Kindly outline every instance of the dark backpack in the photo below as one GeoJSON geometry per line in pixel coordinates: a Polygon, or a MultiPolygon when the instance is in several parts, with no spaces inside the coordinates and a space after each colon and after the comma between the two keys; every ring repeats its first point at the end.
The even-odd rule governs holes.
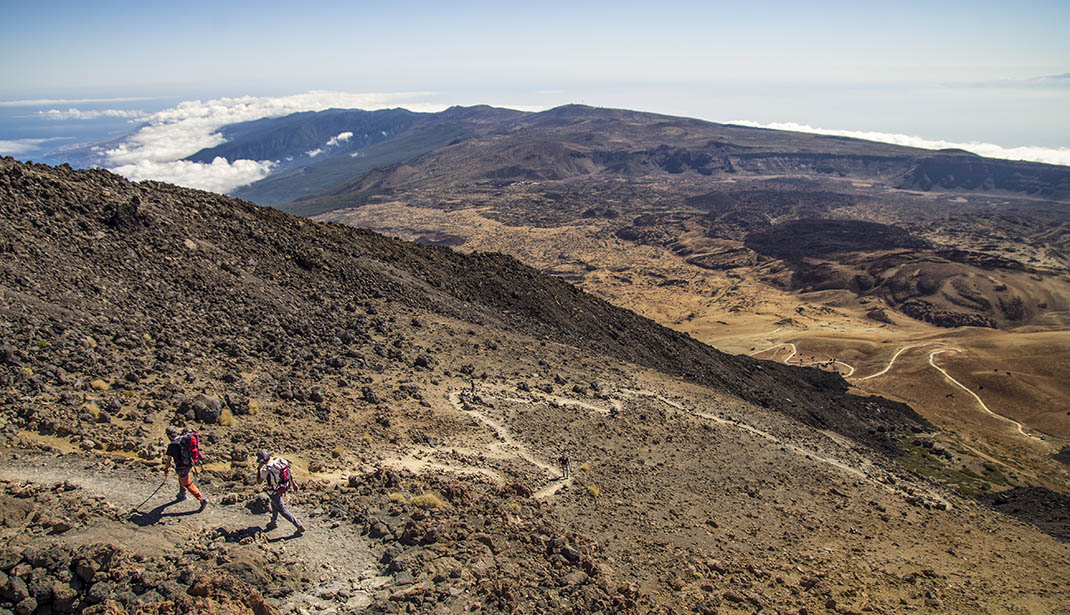
{"type": "Polygon", "coordinates": [[[177,439],[180,455],[176,462],[176,467],[181,467],[190,468],[204,459],[199,449],[199,434],[196,432],[191,432],[182,436],[177,439]]]}

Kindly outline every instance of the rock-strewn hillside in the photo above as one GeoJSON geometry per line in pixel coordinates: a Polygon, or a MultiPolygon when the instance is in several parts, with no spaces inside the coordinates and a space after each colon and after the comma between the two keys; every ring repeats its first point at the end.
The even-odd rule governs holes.
{"type": "Polygon", "coordinates": [[[106,173],[2,161],[0,171],[0,609],[19,613],[172,614],[380,612],[449,613],[601,613],[899,612],[982,613],[1057,612],[1069,587],[1067,547],[1032,528],[962,499],[888,461],[905,437],[924,464],[961,464],[963,451],[934,447],[941,436],[899,403],[845,395],[843,380],[832,374],[729,357],[497,254],[463,255],[337,225],[315,223],[220,196],[153,183],[132,184],[106,173]],[[266,528],[266,503],[253,479],[252,454],[262,446],[290,458],[303,489],[287,498],[309,531],[297,538],[266,528]],[[199,430],[208,463],[195,479],[213,503],[198,514],[195,502],[172,502],[174,483],[160,475],[165,425],[199,430]],[[573,460],[569,477],[555,460],[563,454],[573,460]]]}
{"type": "MultiPolygon", "coordinates": [[[[12,316],[28,319],[34,328],[51,327],[53,335],[121,336],[126,344],[153,345],[165,365],[178,367],[189,354],[223,353],[237,370],[262,359],[286,366],[311,354],[329,362],[367,339],[367,329],[376,326],[361,306],[368,301],[382,301],[562,343],[631,362],[714,387],[783,412],[816,427],[831,429],[872,446],[887,447],[885,434],[922,423],[906,406],[882,401],[875,413],[868,402],[843,394],[847,386],[836,374],[758,362],[721,353],[688,337],[579,291],[574,287],[498,254],[463,255],[446,249],[404,243],[366,231],[305,221],[279,212],[206,193],[149,183],[134,185],[108,173],[24,165],[6,159],[3,166],[4,210],[2,277],[12,316]],[[39,307],[30,314],[16,312],[26,304],[39,307]]],[[[124,372],[137,369],[121,359],[112,369],[124,372]]],[[[56,352],[45,346],[38,351],[43,360],[56,352]]]]}

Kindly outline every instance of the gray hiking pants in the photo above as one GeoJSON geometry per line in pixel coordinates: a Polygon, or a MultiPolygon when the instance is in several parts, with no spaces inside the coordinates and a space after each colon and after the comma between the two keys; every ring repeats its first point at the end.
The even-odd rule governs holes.
{"type": "Polygon", "coordinates": [[[271,523],[275,525],[280,514],[297,528],[301,527],[301,525],[286,507],[283,501],[283,494],[269,493],[272,513],[271,523]]]}

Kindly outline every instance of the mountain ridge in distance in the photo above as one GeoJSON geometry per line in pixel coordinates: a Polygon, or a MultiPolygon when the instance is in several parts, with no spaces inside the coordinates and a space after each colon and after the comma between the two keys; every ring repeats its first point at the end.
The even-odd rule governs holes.
{"type": "MultiPolygon", "coordinates": [[[[703,163],[689,168],[706,174],[768,174],[772,171],[798,170],[801,163],[825,168],[825,173],[846,173],[859,178],[891,180],[899,187],[925,190],[940,189],[1000,190],[1059,197],[1070,195],[1070,173],[1059,166],[988,159],[973,163],[956,157],[961,152],[933,151],[848,138],[736,126],[643,112],[572,105],[567,105],[541,112],[521,112],[484,106],[454,107],[441,113],[420,114],[422,120],[406,127],[393,137],[421,141],[422,152],[408,148],[385,156],[386,165],[431,152],[454,140],[427,140],[419,135],[451,126],[469,138],[491,134],[558,130],[554,140],[567,140],[570,135],[559,132],[571,126],[600,122],[599,130],[615,134],[661,125],[704,135],[705,141],[668,132],[647,134],[646,150],[664,145],[703,163]],[[788,159],[776,162],[776,169],[769,164],[779,156],[788,159]]],[[[279,204],[326,190],[338,192],[329,182],[339,177],[338,172],[326,175],[311,170],[321,167],[341,167],[343,161],[304,164],[316,177],[291,176],[287,181],[270,177],[235,191],[234,195],[267,204],[279,204]]],[[[237,151],[260,138],[247,128],[250,123],[229,128],[244,134],[240,140],[192,155],[189,160],[210,160],[213,152],[237,151]]],[[[608,152],[618,152],[613,156],[650,156],[641,152],[629,151],[627,137],[599,152],[577,141],[576,153],[605,158],[608,152]]],[[[280,132],[293,132],[312,120],[292,116],[267,120],[265,125],[276,126],[280,132]]],[[[370,169],[356,165],[349,171],[351,181],[370,169]]],[[[681,166],[671,161],[663,170],[680,173],[681,166]]],[[[289,152],[294,157],[305,153],[304,148],[289,152]]],[[[378,149],[390,151],[388,138],[378,149]]],[[[342,122],[336,126],[340,132],[350,126],[342,122]]]]}

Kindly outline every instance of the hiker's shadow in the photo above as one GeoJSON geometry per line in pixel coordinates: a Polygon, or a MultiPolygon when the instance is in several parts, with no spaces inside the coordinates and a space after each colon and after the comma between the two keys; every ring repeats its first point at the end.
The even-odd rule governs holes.
{"type": "Polygon", "coordinates": [[[227,542],[240,542],[245,538],[261,539],[268,543],[291,540],[299,537],[298,533],[285,536],[281,536],[270,538],[267,535],[268,529],[258,525],[236,530],[228,530],[222,527],[218,530],[220,537],[227,542]]]}
{"type": "Polygon", "coordinates": [[[201,510],[195,509],[186,511],[174,512],[165,512],[167,508],[175,504],[179,503],[179,500],[173,500],[158,506],[150,511],[143,513],[136,510],[130,517],[130,521],[141,527],[151,526],[157,524],[165,517],[179,517],[197,514],[201,510]]]}
{"type": "Polygon", "coordinates": [[[244,539],[249,538],[257,538],[264,533],[264,529],[260,526],[251,526],[237,530],[229,530],[222,528],[217,529],[219,536],[226,542],[240,542],[244,539]]]}

